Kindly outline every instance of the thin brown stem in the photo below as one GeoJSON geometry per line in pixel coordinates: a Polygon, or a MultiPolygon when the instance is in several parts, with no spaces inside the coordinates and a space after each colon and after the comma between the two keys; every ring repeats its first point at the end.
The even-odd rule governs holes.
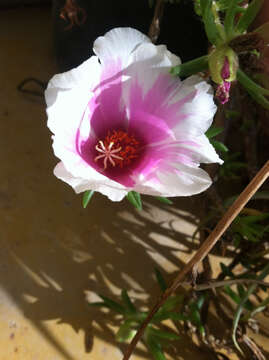
{"type": "Polygon", "coordinates": [[[164,10],[164,5],[165,7],[164,0],[157,0],[157,2],[155,8],[153,19],[151,24],[150,27],[148,35],[152,42],[155,43],[156,43],[160,33],[160,25],[164,10]]]}
{"type": "Polygon", "coordinates": [[[128,360],[136,346],[137,342],[139,341],[145,329],[155,314],[159,309],[174,292],[178,288],[185,276],[205,258],[216,243],[227,229],[246,204],[261,186],[269,176],[269,160],[263,167],[230,207],[218,223],[215,228],[188,263],[182,269],[172,284],[161,296],[137,332],[134,338],[128,347],[122,360],[128,360]]]}
{"type": "Polygon", "coordinates": [[[193,288],[196,291],[201,291],[215,288],[219,287],[228,286],[236,284],[249,283],[254,283],[258,285],[262,285],[268,287],[269,287],[269,283],[267,282],[262,281],[254,279],[249,279],[243,278],[245,279],[237,279],[218,281],[211,281],[207,283],[195,285],[193,288]]]}

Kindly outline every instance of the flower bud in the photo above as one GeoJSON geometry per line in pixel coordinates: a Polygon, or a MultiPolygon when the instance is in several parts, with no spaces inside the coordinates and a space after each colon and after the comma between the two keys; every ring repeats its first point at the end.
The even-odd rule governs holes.
{"type": "Polygon", "coordinates": [[[209,56],[209,66],[211,77],[214,82],[218,84],[222,84],[224,80],[231,82],[236,79],[236,74],[238,67],[238,58],[235,52],[229,47],[229,46],[225,45],[218,48],[214,49],[212,53],[209,56]],[[224,79],[223,74],[225,77],[224,79]]]}
{"type": "Polygon", "coordinates": [[[214,82],[218,84],[218,88],[216,92],[216,96],[222,104],[226,103],[229,99],[229,93],[232,81],[236,80],[236,74],[238,67],[238,58],[235,52],[229,47],[229,46],[225,45],[218,48],[214,49],[212,53],[209,55],[209,66],[211,77],[214,82]]]}

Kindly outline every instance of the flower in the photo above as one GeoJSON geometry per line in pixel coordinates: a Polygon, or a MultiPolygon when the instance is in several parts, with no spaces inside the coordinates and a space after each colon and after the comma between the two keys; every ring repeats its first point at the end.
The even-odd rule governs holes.
{"type": "Polygon", "coordinates": [[[168,51],[164,45],[154,46],[145,35],[132,28],[115,28],[96,40],[94,44],[95,55],[76,68],[63,74],[55,75],[50,81],[45,93],[47,105],[48,125],[53,134],[53,147],[55,155],[61,160],[54,169],[54,174],[60,179],[72,186],[76,193],[92,190],[100,192],[114,201],[120,201],[131,191],[157,196],[186,196],[199,193],[210,186],[211,180],[207,173],[199,167],[200,163],[222,162],[204,134],[211,124],[216,110],[210,85],[195,75],[183,81],[169,74],[170,67],[180,64],[180,59],[168,51]]]}

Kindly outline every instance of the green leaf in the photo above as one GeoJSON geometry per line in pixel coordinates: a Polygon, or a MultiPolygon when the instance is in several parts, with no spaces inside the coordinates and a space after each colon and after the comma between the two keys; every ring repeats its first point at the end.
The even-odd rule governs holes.
{"type": "MultiPolygon", "coordinates": [[[[226,290],[224,290],[236,304],[240,304],[241,302],[241,297],[234,291],[229,287],[231,286],[225,286],[224,289],[226,290]]],[[[253,309],[253,305],[250,301],[246,301],[246,304],[245,302],[244,306],[246,309],[251,311],[253,309]]]]}
{"type": "Polygon", "coordinates": [[[154,359],[155,360],[166,360],[166,358],[163,353],[161,346],[156,340],[149,337],[146,341],[146,344],[151,354],[153,355],[154,359]]]}
{"type": "MultiPolygon", "coordinates": [[[[232,337],[234,344],[240,353],[242,353],[242,351],[238,344],[236,337],[236,333],[237,329],[240,319],[241,315],[246,304],[249,300],[248,300],[250,296],[255,290],[257,288],[257,284],[252,284],[241,300],[236,310],[233,321],[232,337]]],[[[257,276],[257,280],[263,280],[269,273],[269,264],[267,264],[261,273],[257,276]]],[[[251,310],[252,311],[253,309],[253,305],[251,310]]]]}
{"type": "Polygon", "coordinates": [[[168,319],[175,321],[185,321],[189,318],[186,316],[181,314],[181,313],[169,311],[162,311],[156,313],[153,318],[153,322],[158,323],[168,319]]]}
{"type": "Polygon", "coordinates": [[[161,202],[169,205],[172,205],[173,203],[171,200],[165,197],[161,197],[157,196],[155,198],[161,202]]]}
{"type": "Polygon", "coordinates": [[[137,331],[137,330],[131,328],[132,323],[127,321],[126,320],[120,327],[115,337],[116,339],[116,341],[124,343],[126,342],[130,342],[134,337],[137,331]]]}
{"type": "Polygon", "coordinates": [[[160,309],[160,312],[166,311],[170,311],[176,309],[174,308],[181,304],[182,304],[184,297],[183,295],[172,295],[174,296],[170,296],[162,306],[160,309]]]}
{"type": "Polygon", "coordinates": [[[205,329],[203,325],[200,313],[199,309],[200,310],[202,306],[203,302],[202,303],[202,304],[199,304],[196,302],[190,304],[191,318],[191,322],[197,326],[201,335],[204,337],[205,335],[205,329]],[[201,306],[200,308],[198,307],[201,306]]]}
{"type": "Polygon", "coordinates": [[[224,23],[224,27],[227,35],[228,35],[228,37],[232,36],[234,33],[235,21],[235,17],[238,12],[238,6],[237,1],[233,1],[235,0],[229,2],[229,5],[225,15],[224,23]]]}
{"type": "Polygon", "coordinates": [[[161,273],[156,267],[155,270],[154,268],[156,278],[161,290],[164,292],[167,288],[167,286],[166,282],[161,273]]]}
{"type": "Polygon", "coordinates": [[[82,202],[84,210],[85,209],[89,203],[94,193],[94,191],[93,190],[89,190],[85,192],[84,191],[82,202]]]}
{"type": "Polygon", "coordinates": [[[211,126],[207,131],[205,134],[206,135],[208,139],[210,139],[214,137],[223,132],[223,128],[222,128],[211,126]]]}
{"type": "Polygon", "coordinates": [[[211,144],[213,145],[215,149],[221,152],[227,152],[229,151],[227,147],[221,142],[214,140],[210,140],[211,144]]]}
{"type": "Polygon", "coordinates": [[[140,194],[134,191],[132,191],[127,194],[127,198],[132,205],[139,210],[142,210],[142,203],[140,194]]]}
{"type": "Polygon", "coordinates": [[[201,310],[205,300],[206,296],[207,295],[200,295],[196,303],[197,309],[201,310]]]}
{"type": "Polygon", "coordinates": [[[130,311],[131,313],[135,313],[136,311],[136,309],[131,300],[126,290],[124,288],[121,293],[121,297],[123,302],[126,306],[129,312],[130,311]]]}
{"type": "Polygon", "coordinates": [[[215,45],[219,44],[221,40],[217,25],[215,20],[214,15],[212,4],[213,0],[201,0],[201,4],[204,9],[202,16],[205,25],[205,29],[208,39],[211,43],[215,45]]]}
{"type": "Polygon", "coordinates": [[[171,340],[178,340],[181,338],[178,335],[172,332],[158,329],[152,327],[151,326],[149,330],[148,328],[149,335],[150,334],[149,336],[159,337],[159,338],[171,340]]]}
{"type": "Polygon", "coordinates": [[[200,0],[194,0],[194,9],[197,15],[200,16],[202,15],[202,11],[201,7],[200,0]]]}
{"type": "Polygon", "coordinates": [[[236,26],[236,31],[241,34],[247,30],[249,26],[253,21],[257,15],[263,4],[263,1],[265,0],[254,0],[250,2],[247,8],[244,12],[243,14],[240,18],[236,26]]]}
{"type": "MultiPolygon", "coordinates": [[[[232,2],[233,3],[239,4],[243,2],[243,0],[216,0],[217,2],[218,7],[220,11],[223,11],[228,9],[232,2]]],[[[244,8],[241,8],[241,11],[244,11],[244,8]]]]}
{"type": "Polygon", "coordinates": [[[269,297],[268,297],[262,301],[257,307],[255,307],[253,311],[248,314],[247,318],[251,318],[258,313],[264,311],[269,304],[269,297]]]}
{"type": "Polygon", "coordinates": [[[113,310],[117,312],[122,314],[126,313],[126,312],[123,306],[120,304],[100,294],[97,295],[103,300],[106,307],[108,307],[113,310]]]}
{"type": "Polygon", "coordinates": [[[245,290],[242,284],[237,284],[237,287],[236,285],[238,293],[241,299],[243,296],[244,296],[246,291],[245,290]]]}
{"type": "Polygon", "coordinates": [[[248,224],[254,223],[265,220],[266,219],[268,219],[269,215],[269,213],[267,213],[265,214],[258,215],[254,215],[244,216],[242,217],[245,223],[248,224]]]}
{"type": "Polygon", "coordinates": [[[237,304],[239,304],[241,300],[240,296],[234,291],[229,287],[231,286],[224,286],[224,290],[227,295],[237,304]]]}

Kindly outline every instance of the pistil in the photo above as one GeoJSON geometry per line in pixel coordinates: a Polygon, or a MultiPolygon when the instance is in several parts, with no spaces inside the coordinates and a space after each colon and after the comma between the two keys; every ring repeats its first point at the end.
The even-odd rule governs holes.
{"type": "Polygon", "coordinates": [[[107,169],[107,162],[109,161],[112,166],[115,167],[116,165],[115,161],[113,159],[123,160],[123,158],[115,154],[121,151],[121,147],[120,147],[116,149],[112,150],[114,143],[115,142],[110,142],[110,143],[107,148],[106,146],[105,148],[104,142],[100,140],[98,143],[100,144],[101,148],[97,145],[96,145],[95,149],[102,154],[94,158],[95,162],[96,162],[101,159],[103,159],[104,163],[104,170],[107,169]]]}

